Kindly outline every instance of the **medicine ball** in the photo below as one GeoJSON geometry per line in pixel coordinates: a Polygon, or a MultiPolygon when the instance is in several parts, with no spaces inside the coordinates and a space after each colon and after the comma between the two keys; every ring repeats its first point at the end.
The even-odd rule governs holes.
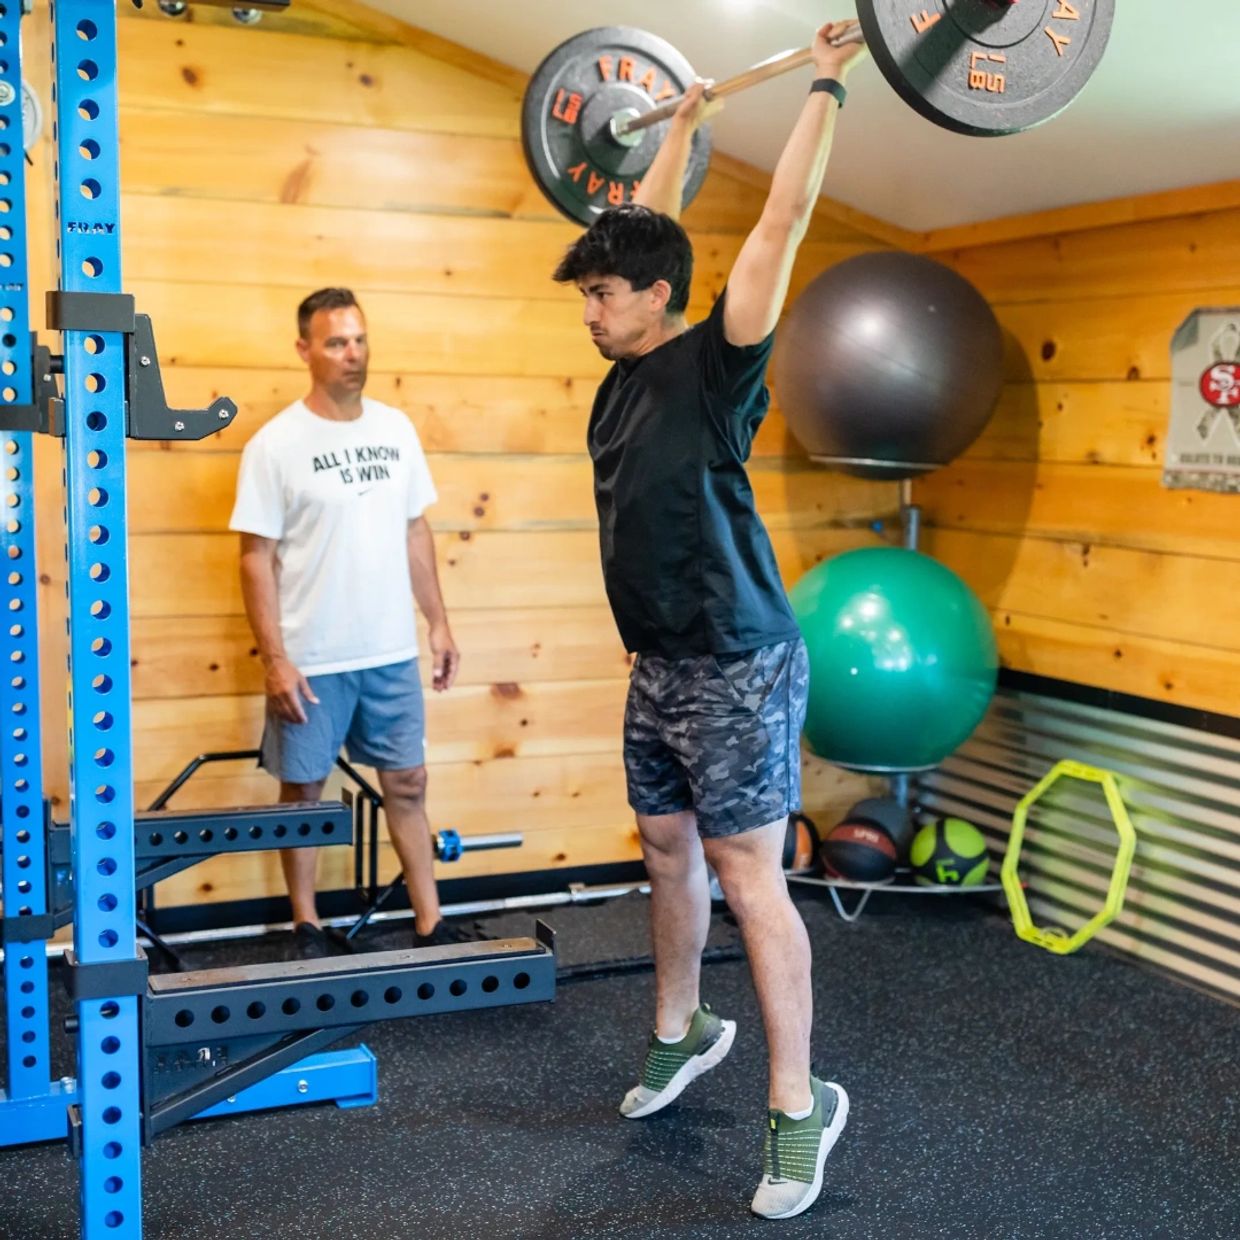
{"type": "Polygon", "coordinates": [[[874,826],[884,830],[891,838],[895,846],[898,862],[905,860],[914,834],[914,825],[908,809],[893,796],[866,798],[856,803],[847,813],[843,821],[874,826]]]}
{"type": "Polygon", "coordinates": [[[984,837],[976,827],[961,818],[945,817],[923,826],[914,837],[910,850],[910,862],[918,885],[977,886],[985,881],[989,864],[989,858],[984,837]]]}
{"type": "Polygon", "coordinates": [[[826,873],[829,877],[840,878],[856,882],[879,883],[887,881],[893,876],[896,866],[896,847],[890,836],[882,828],[869,823],[844,821],[829,832],[820,850],[826,873]]]}
{"type": "Polygon", "coordinates": [[[795,812],[789,816],[782,859],[782,863],[784,871],[801,872],[814,868],[818,852],[820,837],[814,822],[803,813],[795,812]]]}

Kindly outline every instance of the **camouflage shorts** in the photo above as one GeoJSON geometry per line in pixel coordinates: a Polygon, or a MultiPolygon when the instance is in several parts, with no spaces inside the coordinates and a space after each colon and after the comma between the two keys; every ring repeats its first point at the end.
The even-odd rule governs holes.
{"type": "Polygon", "coordinates": [[[656,815],[695,810],[700,835],[724,836],[746,831],[783,818],[800,806],[801,780],[799,737],[805,718],[808,688],[808,657],[800,638],[740,654],[670,659],[639,655],[631,677],[624,724],[624,752],[629,802],[638,814],[656,815]]]}

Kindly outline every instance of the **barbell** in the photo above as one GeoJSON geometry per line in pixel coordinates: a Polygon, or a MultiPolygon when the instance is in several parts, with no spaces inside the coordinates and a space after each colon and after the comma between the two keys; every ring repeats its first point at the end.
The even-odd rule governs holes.
{"type": "MultiPolygon", "coordinates": [[[[1114,16],[1116,0],[857,0],[860,31],[883,77],[915,111],[938,126],[970,136],[999,136],[1020,133],[1056,116],[1081,92],[1104,54],[1114,16]]],[[[536,69],[525,92],[522,116],[523,147],[532,175],[548,199],[567,216],[588,225],[604,209],[632,200],[664,137],[664,125],[696,77],[689,61],[665,40],[637,28],[614,26],[586,30],[556,47],[536,69]]],[[[711,99],[736,93],[811,62],[810,47],[776,55],[707,89],[711,99]]],[[[709,129],[703,125],[693,137],[682,199],[688,204],[706,176],[711,146],[709,129]]]]}

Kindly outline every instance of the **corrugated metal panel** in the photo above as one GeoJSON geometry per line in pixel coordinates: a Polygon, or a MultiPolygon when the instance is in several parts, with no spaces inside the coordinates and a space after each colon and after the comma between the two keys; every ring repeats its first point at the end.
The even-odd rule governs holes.
{"type": "MultiPolygon", "coordinates": [[[[1240,740],[1113,709],[1060,699],[1047,693],[1001,687],[976,734],[938,770],[915,777],[915,800],[926,813],[957,815],[975,823],[986,836],[997,866],[1006,849],[1011,816],[1017,802],[1059,759],[1068,758],[1116,771],[1139,840],[1123,913],[1099,934],[1099,940],[1160,970],[1235,1001],[1240,1001],[1240,740]]],[[[1101,907],[1118,842],[1100,788],[1064,779],[1030,813],[1020,866],[1034,923],[1074,929],[1101,907]]]]}

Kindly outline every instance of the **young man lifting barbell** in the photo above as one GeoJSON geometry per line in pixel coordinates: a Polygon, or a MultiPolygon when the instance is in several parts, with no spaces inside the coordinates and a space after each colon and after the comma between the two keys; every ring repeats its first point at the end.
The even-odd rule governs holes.
{"type": "Polygon", "coordinates": [[[693,132],[715,109],[700,83],[686,94],[633,204],[606,211],[567,252],[554,279],[577,284],[584,298],[583,319],[599,352],[614,363],[596,395],[588,430],[607,594],[625,647],[636,653],[624,723],[624,752],[630,802],[636,813],[649,878],[656,973],[656,1022],[640,1077],[619,1108],[631,1120],[653,1115],[727,1055],[737,1028],[699,1001],[700,962],[711,915],[706,863],[714,869],[744,937],[769,1048],[769,1103],[763,1172],[751,1209],[766,1218],[788,1218],[807,1209],[820,1193],[824,1160],[844,1127],[849,1102],[841,1086],[810,1076],[811,999],[809,938],[787,891],[781,860],[788,814],[800,803],[799,736],[806,709],[807,659],[745,471],[754,435],[769,406],[764,375],[795,257],[819,195],[847,75],[865,52],[855,41],[835,46],[857,23],[829,23],[817,31],[812,48],[816,79],[779,160],[762,215],[742,246],[725,288],[706,320],[689,327],[685,318],[692,267],[691,243],[677,221],[693,132]]]}

